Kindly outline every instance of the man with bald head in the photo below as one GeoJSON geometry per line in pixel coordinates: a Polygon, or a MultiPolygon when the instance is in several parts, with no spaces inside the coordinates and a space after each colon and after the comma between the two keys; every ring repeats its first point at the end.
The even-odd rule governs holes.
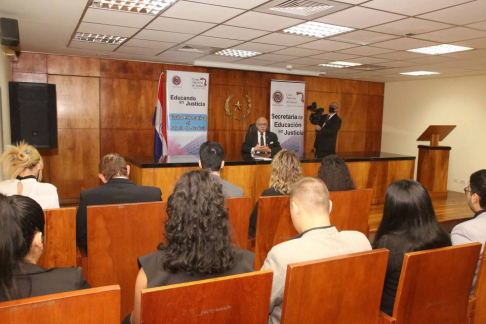
{"type": "Polygon", "coordinates": [[[290,211],[292,222],[299,235],[288,241],[274,246],[268,254],[262,269],[272,269],[274,272],[271,297],[269,323],[280,323],[287,268],[288,264],[371,250],[370,242],[364,234],[354,231],[344,231],[340,232],[330,224],[330,212],[332,208],[332,203],[329,198],[329,192],[323,181],[319,179],[307,177],[302,179],[293,185],[290,192],[290,211]]]}
{"type": "Polygon", "coordinates": [[[339,112],[340,105],[336,102],[332,102],[329,106],[329,114],[324,114],[321,118],[319,125],[316,125],[316,136],[314,146],[316,150],[318,157],[324,157],[328,155],[336,154],[336,144],[338,133],[341,127],[342,121],[340,117],[336,114],[339,112]]]}
{"type": "Polygon", "coordinates": [[[255,131],[249,131],[245,137],[245,141],[242,146],[241,153],[262,154],[266,154],[271,153],[271,155],[275,155],[277,153],[282,149],[279,142],[276,134],[267,130],[268,124],[268,120],[264,117],[259,117],[255,123],[257,130],[255,131]]]}

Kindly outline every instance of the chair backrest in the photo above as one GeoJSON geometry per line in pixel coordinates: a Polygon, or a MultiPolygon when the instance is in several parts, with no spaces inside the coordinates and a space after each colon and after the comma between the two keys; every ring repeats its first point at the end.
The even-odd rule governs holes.
{"type": "Polygon", "coordinates": [[[475,300],[474,319],[474,323],[486,323],[486,259],[484,250],[481,259],[478,273],[474,293],[475,300]]]}
{"type": "Polygon", "coordinates": [[[371,205],[373,189],[358,189],[360,190],[338,191],[330,192],[330,198],[332,202],[332,208],[330,216],[330,221],[339,231],[348,230],[353,230],[361,232],[368,237],[369,228],[368,227],[368,222],[371,205]]]}
{"type": "Polygon", "coordinates": [[[237,323],[242,324],[249,323],[266,323],[268,319],[269,305],[273,274],[271,270],[255,272],[213,279],[173,285],[143,290],[141,300],[141,322],[145,324],[161,323],[176,324],[196,323],[200,324],[211,323],[237,323]]]}
{"type": "Polygon", "coordinates": [[[252,124],[250,124],[247,132],[249,133],[252,132],[256,132],[257,130],[256,124],[254,123],[252,124]]]}
{"type": "Polygon", "coordinates": [[[249,216],[252,211],[252,201],[251,197],[239,197],[237,198],[231,198],[225,199],[225,204],[228,209],[230,223],[231,223],[233,231],[233,243],[240,248],[249,250],[248,236],[249,220],[249,216]]]}
{"type": "Polygon", "coordinates": [[[468,244],[405,254],[392,317],[396,319],[396,324],[428,324],[432,323],[451,324],[462,324],[468,323],[467,311],[470,291],[479,256],[481,246],[480,242],[468,244]]]}
{"type": "Polygon", "coordinates": [[[165,240],[164,223],[167,217],[165,202],[151,202],[147,203],[141,203],[114,205],[94,206],[87,206],[87,215],[88,281],[92,287],[98,287],[108,285],[119,284],[121,288],[121,314],[122,318],[131,313],[133,308],[135,281],[139,271],[137,258],[146,254],[156,251],[158,244],[165,240]]]}
{"type": "Polygon", "coordinates": [[[41,266],[48,269],[55,267],[67,267],[76,266],[76,207],[71,207],[69,208],[64,208],[44,210],[45,222],[45,237],[44,252],[38,263],[41,266]]]}
{"type": "Polygon", "coordinates": [[[0,318],[2,324],[16,324],[25,323],[48,324],[83,324],[87,323],[98,324],[120,324],[120,290],[119,286],[104,287],[81,290],[35,297],[0,303],[0,318]]]}
{"type": "Polygon", "coordinates": [[[350,254],[288,265],[282,309],[281,323],[322,323],[345,324],[351,323],[370,324],[377,323],[389,251],[385,249],[376,250],[350,254]]]}
{"type": "Polygon", "coordinates": [[[283,196],[261,197],[258,204],[258,212],[257,225],[255,238],[255,256],[254,269],[257,270],[261,269],[265,259],[272,247],[280,243],[287,241],[298,234],[293,225],[290,214],[289,201],[289,195],[283,196]]]}

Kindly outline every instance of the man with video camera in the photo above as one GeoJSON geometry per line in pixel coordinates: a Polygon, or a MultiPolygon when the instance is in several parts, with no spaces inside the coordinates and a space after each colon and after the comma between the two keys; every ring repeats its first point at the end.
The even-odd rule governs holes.
{"type": "MultiPolygon", "coordinates": [[[[314,148],[316,149],[316,156],[321,157],[333,154],[336,154],[336,144],[338,133],[341,127],[342,121],[340,117],[336,114],[339,110],[339,104],[333,101],[329,106],[329,114],[322,114],[324,109],[313,107],[315,109],[309,108],[315,112],[310,117],[311,122],[316,126],[316,136],[314,144],[314,148]]],[[[314,102],[312,106],[316,106],[314,102]]]]}

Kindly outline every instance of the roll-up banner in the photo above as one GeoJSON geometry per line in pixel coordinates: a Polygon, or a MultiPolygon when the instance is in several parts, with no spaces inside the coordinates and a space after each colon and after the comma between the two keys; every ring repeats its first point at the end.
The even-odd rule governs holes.
{"type": "Polygon", "coordinates": [[[271,80],[270,119],[270,131],[276,133],[281,144],[282,148],[292,150],[301,155],[304,153],[304,130],[305,82],[276,80],[271,80]]]}
{"type": "Polygon", "coordinates": [[[198,155],[201,144],[207,141],[208,117],[208,96],[209,74],[205,73],[174,71],[167,71],[167,77],[166,81],[167,93],[166,101],[167,105],[167,116],[168,124],[167,135],[168,155],[198,155]]]}

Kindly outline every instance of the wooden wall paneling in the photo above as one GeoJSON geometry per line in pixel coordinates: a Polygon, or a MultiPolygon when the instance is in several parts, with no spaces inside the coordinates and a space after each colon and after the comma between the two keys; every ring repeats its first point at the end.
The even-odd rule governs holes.
{"type": "Polygon", "coordinates": [[[365,142],[366,140],[365,147],[365,151],[368,152],[380,152],[381,150],[381,139],[382,135],[381,131],[379,132],[366,132],[366,137],[365,142]]]}
{"type": "Polygon", "coordinates": [[[303,172],[303,175],[306,177],[317,177],[318,171],[321,165],[320,161],[315,163],[303,163],[301,164],[303,172]]]}
{"type": "Polygon", "coordinates": [[[142,183],[143,185],[159,187],[162,191],[162,197],[163,201],[167,201],[169,196],[172,194],[175,184],[184,173],[191,170],[198,170],[200,167],[176,167],[174,168],[156,168],[142,169],[142,183]]]}
{"type": "Polygon", "coordinates": [[[384,83],[374,82],[368,82],[368,93],[369,95],[373,95],[384,96],[384,89],[385,85],[384,83]]]}
{"type": "Polygon", "coordinates": [[[338,136],[336,147],[336,152],[364,152],[366,147],[366,132],[354,132],[344,131],[340,130],[338,136]]]}
{"type": "Polygon", "coordinates": [[[341,91],[341,83],[339,79],[328,78],[314,77],[309,77],[308,80],[308,85],[305,90],[314,91],[322,91],[327,92],[340,93],[341,91]]]}
{"type": "Polygon", "coordinates": [[[26,53],[24,52],[19,55],[17,62],[12,62],[11,67],[12,65],[12,71],[15,72],[36,73],[40,73],[47,74],[47,54],[26,53]]]}
{"type": "Polygon", "coordinates": [[[368,107],[366,118],[366,130],[374,132],[382,132],[383,110],[383,96],[368,95],[368,107]]]}
{"type": "Polygon", "coordinates": [[[360,94],[367,95],[368,93],[368,82],[364,81],[342,79],[340,80],[341,86],[341,93],[354,94],[360,94]]]}
{"type": "MultiPolygon", "coordinates": [[[[210,68],[200,67],[188,66],[180,65],[166,64],[162,64],[161,66],[163,71],[169,70],[176,71],[180,71],[197,72],[206,73],[210,72],[210,68]]],[[[158,78],[159,73],[155,75],[158,78]]]]}
{"type": "Polygon", "coordinates": [[[47,83],[47,74],[43,73],[31,73],[17,72],[13,72],[12,77],[12,81],[19,82],[30,82],[43,83],[47,83]]]}
{"type": "Polygon", "coordinates": [[[51,55],[47,55],[47,73],[50,74],[66,75],[100,77],[100,59],[96,58],[80,57],[73,56],[51,55]]]}
{"type": "Polygon", "coordinates": [[[210,86],[218,85],[237,86],[241,86],[245,85],[245,81],[246,73],[245,71],[234,70],[224,69],[210,69],[210,86]]]}
{"type": "Polygon", "coordinates": [[[236,130],[231,131],[227,131],[223,130],[219,131],[217,130],[208,130],[208,140],[217,142],[221,144],[225,150],[225,154],[241,154],[241,148],[246,136],[247,130],[235,131],[236,130]]]}
{"type": "Polygon", "coordinates": [[[247,71],[245,75],[245,80],[244,85],[252,87],[269,88],[270,88],[271,77],[271,73],[265,73],[259,72],[247,71]]]}
{"type": "Polygon", "coordinates": [[[100,77],[105,78],[134,79],[151,80],[155,81],[158,80],[160,74],[163,70],[162,64],[154,63],[140,62],[130,61],[112,60],[102,59],[100,62],[100,77]]]}
{"type": "Polygon", "coordinates": [[[58,129],[58,145],[57,154],[50,156],[50,182],[57,187],[58,193],[60,199],[79,199],[80,192],[99,185],[98,171],[98,166],[100,158],[100,142],[99,129],[58,129]]]}
{"type": "Polygon", "coordinates": [[[368,97],[367,95],[349,94],[344,94],[344,92],[341,96],[341,104],[339,114],[342,120],[341,132],[344,131],[366,131],[367,123],[368,97]]]}
{"type": "Polygon", "coordinates": [[[154,153],[154,129],[102,129],[100,131],[100,141],[101,139],[100,148],[101,148],[100,155],[101,157],[109,153],[117,153],[123,156],[140,157],[152,157],[154,153]]]}
{"type": "Polygon", "coordinates": [[[143,80],[113,79],[114,78],[100,78],[100,128],[104,129],[108,128],[148,130],[153,128],[152,123],[153,115],[157,97],[157,81],[143,80]]]}
{"type": "MultiPolygon", "coordinates": [[[[270,168],[266,166],[260,169],[261,166],[249,165],[244,165],[240,166],[227,166],[222,169],[221,173],[221,177],[226,180],[242,188],[244,192],[244,196],[252,197],[253,204],[255,203],[256,199],[262,192],[257,190],[262,187],[260,186],[258,188],[254,186],[255,181],[261,181],[265,182],[265,179],[267,179],[267,173],[269,178],[269,172],[270,168]]],[[[268,188],[268,179],[266,185],[266,186],[263,190],[268,188]]]]}
{"type": "Polygon", "coordinates": [[[58,128],[86,128],[99,129],[99,92],[100,90],[98,78],[86,77],[58,76],[48,75],[48,82],[56,84],[57,98],[57,110],[58,128]]]}

